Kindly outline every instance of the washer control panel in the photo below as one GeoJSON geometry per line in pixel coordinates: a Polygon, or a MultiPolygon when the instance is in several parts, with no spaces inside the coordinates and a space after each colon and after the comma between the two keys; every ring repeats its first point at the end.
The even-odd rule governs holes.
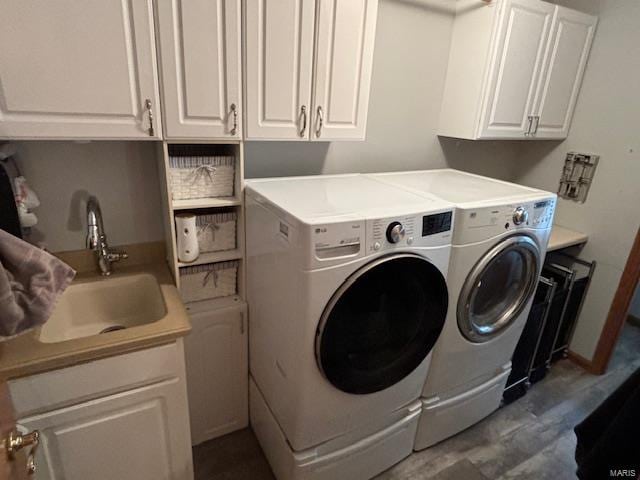
{"type": "Polygon", "coordinates": [[[367,222],[367,252],[372,253],[392,248],[446,245],[450,243],[453,223],[453,210],[436,213],[428,213],[398,217],[375,219],[367,222]]]}

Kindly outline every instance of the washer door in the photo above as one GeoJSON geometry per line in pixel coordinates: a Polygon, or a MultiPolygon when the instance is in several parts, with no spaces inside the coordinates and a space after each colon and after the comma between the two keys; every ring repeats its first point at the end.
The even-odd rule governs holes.
{"type": "Polygon", "coordinates": [[[474,267],[465,281],[458,300],[457,313],[458,326],[462,334],[469,340],[476,343],[484,342],[493,338],[515,321],[535,291],[541,259],[540,251],[532,238],[524,235],[518,235],[506,239],[491,249],[474,267]]]}
{"type": "Polygon", "coordinates": [[[395,384],[411,373],[426,357],[432,349],[443,328],[448,306],[448,293],[444,277],[438,269],[424,258],[411,254],[399,254],[379,259],[365,266],[349,277],[333,296],[324,311],[317,330],[315,347],[317,363],[326,379],[340,390],[354,394],[368,394],[385,389],[395,384]]]}

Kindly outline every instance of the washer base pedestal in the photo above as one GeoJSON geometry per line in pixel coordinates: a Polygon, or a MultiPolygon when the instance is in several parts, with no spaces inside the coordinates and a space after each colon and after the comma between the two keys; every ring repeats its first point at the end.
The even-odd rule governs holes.
{"type": "Polygon", "coordinates": [[[437,396],[430,399],[422,399],[422,413],[419,422],[414,449],[418,451],[433,445],[462,431],[480,421],[499,408],[503,394],[511,369],[508,368],[496,376],[474,388],[456,396],[441,401],[437,396]]]}
{"type": "Polygon", "coordinates": [[[250,379],[250,414],[252,427],[276,477],[280,480],[334,480],[340,478],[355,480],[367,480],[389,468],[409,455],[412,451],[422,405],[419,400],[389,416],[388,424],[374,432],[353,432],[303,451],[292,451],[283,433],[269,409],[261,393],[252,379],[250,379]]]}

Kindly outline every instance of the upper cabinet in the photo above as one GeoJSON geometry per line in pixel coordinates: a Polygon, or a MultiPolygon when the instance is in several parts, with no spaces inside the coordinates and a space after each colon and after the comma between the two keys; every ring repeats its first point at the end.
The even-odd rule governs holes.
{"type": "Polygon", "coordinates": [[[157,13],[157,24],[165,133],[166,138],[199,138],[238,139],[242,137],[241,42],[241,2],[237,0],[163,0],[156,3],[157,13]]]}
{"type": "Polygon", "coordinates": [[[552,32],[550,36],[550,42],[539,83],[534,113],[535,123],[534,136],[540,138],[565,138],[568,134],[573,112],[579,91],[597,21],[595,17],[563,7],[558,6],[552,32]]]}
{"type": "Polygon", "coordinates": [[[458,2],[438,135],[472,139],[536,139],[563,138],[567,136],[596,24],[597,18],[538,0],[496,0],[487,6],[477,2],[458,2]]]}
{"type": "Polygon", "coordinates": [[[491,75],[488,80],[485,110],[480,127],[480,138],[522,138],[529,129],[530,117],[534,108],[534,98],[536,91],[536,82],[540,71],[553,18],[554,5],[540,1],[522,0],[509,0],[504,3],[502,17],[496,39],[496,48],[491,75]]]}
{"type": "Polygon", "coordinates": [[[152,2],[148,0],[133,0],[113,1],[91,0],[80,2],[73,0],[58,0],[54,2],[29,2],[0,0],[0,114],[0,138],[94,138],[157,139],[161,138],[152,2]]]}
{"type": "Polygon", "coordinates": [[[315,4],[315,0],[280,0],[276,2],[268,2],[264,0],[247,0],[245,6],[245,64],[246,86],[245,92],[246,106],[246,136],[251,139],[309,139],[309,120],[311,105],[315,4]]]}
{"type": "Polygon", "coordinates": [[[365,136],[377,14],[377,0],[284,0],[277,2],[262,0],[246,0],[245,5],[246,138],[251,140],[270,139],[327,141],[344,139],[363,140],[365,136]]]}

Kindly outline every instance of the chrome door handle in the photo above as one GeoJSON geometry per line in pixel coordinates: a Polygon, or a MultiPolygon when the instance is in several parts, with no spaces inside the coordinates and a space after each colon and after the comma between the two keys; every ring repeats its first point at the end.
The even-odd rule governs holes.
{"type": "Polygon", "coordinates": [[[529,115],[528,118],[528,126],[527,130],[524,134],[525,136],[529,136],[530,134],[533,118],[533,116],[529,115]]]}
{"type": "Polygon", "coordinates": [[[154,121],[153,114],[152,103],[150,99],[146,99],[145,102],[145,107],[148,112],[149,122],[148,135],[150,136],[154,136],[154,121]]]}
{"type": "Polygon", "coordinates": [[[323,127],[323,111],[321,106],[318,106],[317,110],[318,120],[319,122],[318,127],[315,132],[316,137],[318,138],[321,136],[321,132],[323,127]]]}
{"type": "Polygon", "coordinates": [[[534,116],[535,121],[535,125],[534,129],[532,133],[532,135],[536,135],[538,130],[539,122],[540,117],[538,116],[534,116]]]}
{"type": "Polygon", "coordinates": [[[230,131],[231,136],[235,136],[237,132],[237,128],[238,122],[237,123],[238,117],[237,107],[235,103],[232,103],[230,107],[233,117],[233,126],[231,130],[230,131]]]}
{"type": "Polygon", "coordinates": [[[300,137],[304,137],[306,132],[307,124],[307,119],[306,106],[302,105],[301,108],[300,115],[302,118],[302,125],[299,131],[299,135],[300,137]]]}
{"type": "Polygon", "coordinates": [[[35,456],[37,448],[40,442],[40,434],[38,430],[35,430],[26,434],[20,434],[16,431],[11,432],[5,442],[5,447],[9,460],[13,460],[17,452],[27,447],[31,447],[31,448],[28,454],[27,465],[27,473],[32,476],[36,471],[35,456]]]}

